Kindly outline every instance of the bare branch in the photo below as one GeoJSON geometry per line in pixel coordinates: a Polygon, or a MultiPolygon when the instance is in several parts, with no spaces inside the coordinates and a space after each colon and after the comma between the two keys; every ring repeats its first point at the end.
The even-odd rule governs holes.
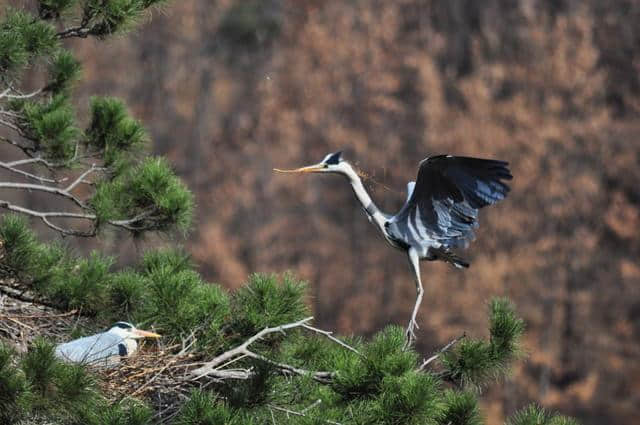
{"type": "Polygon", "coordinates": [[[98,171],[105,170],[105,168],[100,167],[96,167],[96,165],[92,164],[90,168],[83,173],[74,181],[66,188],[63,190],[68,193],[69,193],[79,184],[84,182],[84,178],[94,171],[98,171]]]}
{"type": "Polygon", "coordinates": [[[15,167],[16,166],[24,165],[41,162],[46,162],[45,160],[39,157],[35,158],[31,158],[13,161],[6,164],[9,166],[15,167]]]}
{"type": "Polygon", "coordinates": [[[357,354],[361,355],[358,350],[354,348],[340,340],[332,336],[333,332],[327,331],[322,330],[305,324],[303,327],[304,328],[323,335],[330,339],[332,341],[357,354]]]}
{"type": "Polygon", "coordinates": [[[9,165],[8,163],[0,162],[0,168],[3,168],[9,171],[23,176],[24,177],[29,178],[40,181],[42,183],[59,183],[60,181],[33,174],[16,168],[9,165]]]}
{"type": "MultiPolygon", "coordinates": [[[[71,159],[64,162],[56,163],[49,161],[41,157],[32,157],[25,159],[13,161],[7,164],[11,166],[15,166],[39,163],[50,169],[65,167],[71,163],[76,160],[76,155],[71,159]]],[[[5,140],[12,144],[17,145],[17,143],[5,140]]],[[[33,149],[26,148],[30,151],[33,149]]],[[[76,147],[77,150],[77,144],[76,147]]]]}
{"type": "Polygon", "coordinates": [[[7,201],[0,200],[0,208],[4,208],[13,211],[39,218],[49,227],[65,235],[69,235],[85,237],[95,236],[96,232],[95,226],[91,232],[85,232],[63,228],[52,223],[48,218],[55,217],[59,217],[90,220],[94,221],[97,216],[90,214],[84,214],[64,212],[40,212],[12,204],[7,201]]]}
{"type": "Polygon", "coordinates": [[[77,27],[72,27],[65,29],[55,35],[60,39],[75,37],[85,38],[90,34],[91,29],[84,26],[75,26],[77,27]]]}
{"type": "MultiPolygon", "coordinates": [[[[65,235],[79,236],[84,237],[90,237],[95,236],[97,232],[97,228],[95,227],[96,215],[87,213],[58,212],[56,211],[45,212],[33,210],[17,205],[9,203],[8,201],[0,200],[0,208],[4,208],[16,212],[39,218],[49,227],[65,235]],[[66,218],[87,220],[95,222],[92,230],[88,232],[79,231],[73,229],[63,228],[51,222],[49,218],[66,218]]],[[[139,231],[151,228],[151,226],[132,226],[131,223],[135,223],[143,218],[151,216],[151,212],[147,211],[129,219],[119,220],[110,220],[105,223],[131,231],[139,231]]]]}
{"type": "Polygon", "coordinates": [[[452,347],[461,340],[466,337],[466,334],[463,334],[448,343],[432,356],[425,360],[423,362],[418,369],[418,371],[422,371],[431,363],[452,347]]]}
{"type": "Polygon", "coordinates": [[[211,361],[205,363],[200,367],[191,371],[191,375],[197,379],[207,376],[216,376],[222,366],[237,357],[244,356],[264,361],[277,367],[286,373],[290,373],[300,375],[309,375],[320,382],[326,383],[331,376],[330,372],[313,372],[296,368],[292,366],[275,362],[264,357],[249,350],[249,346],[269,334],[283,332],[286,330],[301,327],[308,322],[312,320],[312,316],[299,321],[274,327],[264,329],[248,339],[238,347],[227,351],[219,355],[211,361]]]}
{"type": "MultiPolygon", "coordinates": [[[[34,150],[34,149],[27,146],[25,146],[11,139],[1,136],[0,135],[0,140],[1,140],[9,144],[18,148],[23,151],[26,155],[31,157],[34,150]]],[[[13,166],[13,165],[14,164],[10,163],[9,164],[13,166]]]]}
{"type": "Polygon", "coordinates": [[[22,130],[14,124],[8,121],[7,121],[0,119],[0,124],[13,130],[19,133],[20,134],[22,134],[22,130]]]}
{"type": "Polygon", "coordinates": [[[318,382],[326,384],[331,382],[333,376],[333,372],[311,371],[299,368],[286,364],[273,361],[261,355],[248,351],[245,356],[259,360],[274,366],[280,370],[283,374],[288,375],[310,376],[318,382]]]}
{"type": "Polygon", "coordinates": [[[5,90],[3,93],[4,96],[0,96],[1,97],[5,97],[11,99],[24,99],[31,98],[38,95],[38,94],[42,93],[43,89],[41,88],[33,92],[26,94],[10,94],[9,89],[5,90]]]}
{"type": "Polygon", "coordinates": [[[20,115],[13,112],[4,110],[5,109],[0,109],[0,114],[8,116],[14,118],[18,118],[22,117],[20,115]]]}
{"type": "Polygon", "coordinates": [[[26,183],[4,182],[0,182],[0,189],[6,188],[7,189],[28,190],[32,190],[45,192],[54,194],[70,199],[80,207],[86,210],[86,205],[75,196],[67,191],[66,189],[62,189],[55,187],[26,183]]]}
{"type": "MultiPolygon", "coordinates": [[[[288,414],[286,415],[290,415],[302,417],[306,417],[305,413],[309,408],[313,407],[321,402],[321,400],[318,400],[312,405],[308,407],[302,412],[297,412],[289,409],[274,405],[270,404],[267,406],[271,409],[279,411],[288,414]]],[[[325,420],[326,423],[334,425],[341,425],[340,423],[333,421],[329,420],[325,420]]]]}

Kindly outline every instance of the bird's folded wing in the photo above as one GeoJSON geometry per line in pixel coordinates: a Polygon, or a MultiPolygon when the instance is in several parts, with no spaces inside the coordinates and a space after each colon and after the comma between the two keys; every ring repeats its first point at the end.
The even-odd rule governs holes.
{"type": "Polygon", "coordinates": [[[105,361],[111,357],[120,355],[119,345],[123,340],[121,336],[106,332],[74,340],[57,346],[55,352],[58,357],[64,361],[85,364],[92,364],[105,361]]]}

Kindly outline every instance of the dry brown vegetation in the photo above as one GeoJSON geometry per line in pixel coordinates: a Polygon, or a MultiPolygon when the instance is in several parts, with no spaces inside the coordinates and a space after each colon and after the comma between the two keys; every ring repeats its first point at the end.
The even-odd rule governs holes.
{"type": "MultiPolygon", "coordinates": [[[[78,43],[87,78],[78,92],[122,95],[152,132],[157,152],[168,155],[197,197],[197,225],[186,244],[208,278],[230,287],[239,286],[250,272],[291,270],[312,282],[314,314],[320,326],[346,333],[371,333],[389,323],[405,324],[414,300],[414,288],[404,256],[389,249],[368,223],[342,179],[316,176],[300,178],[272,174],[272,167],[293,167],[320,160],[328,152],[345,148],[347,157],[373,177],[366,183],[383,210],[396,211],[404,199],[404,184],[415,177],[419,160],[431,154],[452,153],[510,160],[515,180],[508,200],[483,212],[477,240],[466,254],[472,261],[471,269],[460,272],[445,264],[424,263],[423,278],[427,291],[420,317],[419,349],[425,354],[463,332],[482,333],[486,300],[497,294],[511,297],[527,320],[529,360],[517,369],[513,381],[493,391],[484,410],[494,424],[531,399],[579,418],[585,424],[634,424],[640,399],[640,219],[639,172],[640,50],[640,1],[515,0],[511,1],[365,1],[272,0],[244,2],[260,17],[248,30],[228,17],[241,1],[186,1],[174,2],[133,36],[103,44],[97,41],[78,43]]],[[[130,242],[114,240],[113,247],[129,246],[130,242]]]]}

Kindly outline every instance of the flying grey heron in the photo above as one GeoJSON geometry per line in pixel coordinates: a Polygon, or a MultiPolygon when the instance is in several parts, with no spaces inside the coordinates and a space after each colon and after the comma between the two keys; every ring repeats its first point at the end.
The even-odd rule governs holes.
{"type": "Polygon", "coordinates": [[[467,268],[470,264],[453,252],[453,248],[465,248],[474,237],[473,231],[478,225],[478,209],[505,199],[510,189],[503,181],[513,179],[507,162],[502,161],[446,155],[431,156],[420,162],[416,182],[407,183],[407,201],[396,215],[385,214],[379,210],[365,189],[358,174],[351,164],[343,159],[340,152],[329,154],[317,164],[291,170],[274,169],[278,172],[293,173],[334,173],[344,175],[350,183],[369,220],[376,226],[390,245],[407,253],[417,291],[417,297],[407,329],[407,341],[409,345],[415,340],[416,316],[422,301],[424,290],[421,281],[419,260],[442,260],[458,268],[467,268]]]}
{"type": "Polygon", "coordinates": [[[56,356],[62,360],[68,362],[78,363],[108,367],[113,366],[118,363],[121,358],[129,356],[136,352],[138,348],[137,339],[149,337],[158,339],[160,335],[155,333],[138,329],[130,323],[121,321],[114,324],[111,328],[106,331],[57,345],[55,351],[56,356]]]}

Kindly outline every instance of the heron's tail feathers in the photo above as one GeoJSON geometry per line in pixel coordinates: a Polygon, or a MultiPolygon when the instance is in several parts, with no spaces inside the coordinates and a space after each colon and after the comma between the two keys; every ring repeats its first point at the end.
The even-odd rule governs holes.
{"type": "Polygon", "coordinates": [[[442,260],[451,264],[457,268],[469,268],[469,262],[460,257],[452,251],[447,249],[440,249],[435,251],[436,257],[441,260],[442,260]]]}

